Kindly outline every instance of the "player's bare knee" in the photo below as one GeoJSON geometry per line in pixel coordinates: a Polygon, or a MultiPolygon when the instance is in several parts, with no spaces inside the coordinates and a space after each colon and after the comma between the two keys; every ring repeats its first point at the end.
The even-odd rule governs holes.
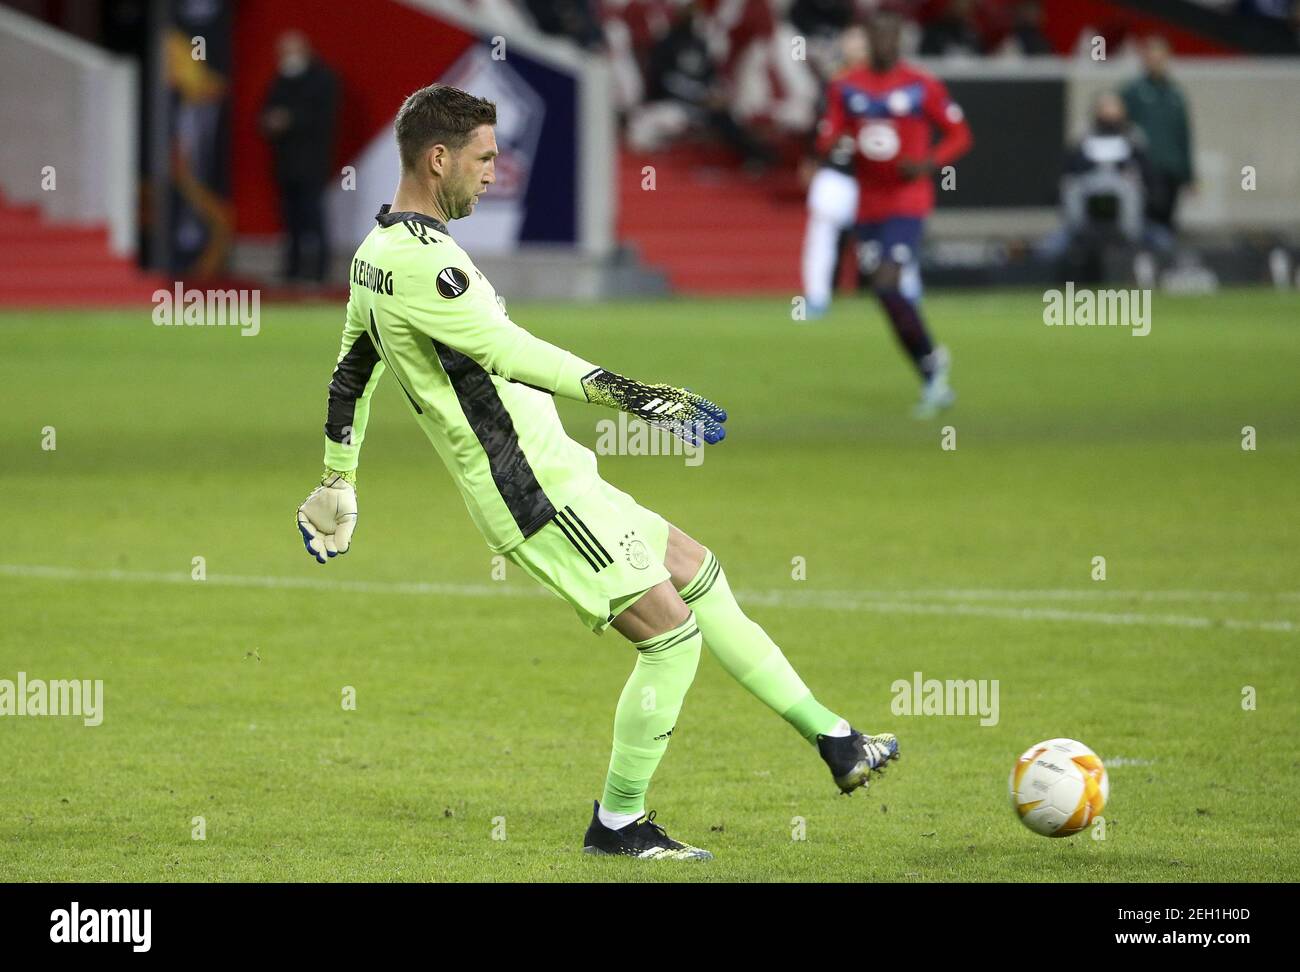
{"type": "Polygon", "coordinates": [[[642,642],[673,630],[686,622],[691,616],[691,611],[680,596],[671,581],[665,581],[652,588],[617,616],[612,623],[612,627],[630,641],[634,643],[642,642]]]}
{"type": "Polygon", "coordinates": [[[688,585],[697,575],[707,555],[706,548],[682,531],[670,524],[668,541],[665,559],[665,567],[669,570],[673,587],[679,591],[688,585]]]}

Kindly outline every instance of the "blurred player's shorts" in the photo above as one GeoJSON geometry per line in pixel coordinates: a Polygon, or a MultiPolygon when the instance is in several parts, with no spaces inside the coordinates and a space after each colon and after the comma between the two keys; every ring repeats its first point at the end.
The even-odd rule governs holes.
{"type": "Polygon", "coordinates": [[[653,587],[671,578],[665,562],[669,529],[667,521],[654,512],[640,506],[631,496],[598,479],[595,486],[584,496],[558,510],[555,518],[505,555],[528,574],[572,606],[584,624],[596,633],[602,633],[615,617],[653,587]]]}
{"type": "Polygon", "coordinates": [[[919,255],[923,232],[923,220],[919,217],[892,217],[882,221],[857,224],[855,230],[858,241],[858,252],[859,264],[864,272],[872,272],[883,262],[887,260],[905,267],[915,262],[919,255]]]}

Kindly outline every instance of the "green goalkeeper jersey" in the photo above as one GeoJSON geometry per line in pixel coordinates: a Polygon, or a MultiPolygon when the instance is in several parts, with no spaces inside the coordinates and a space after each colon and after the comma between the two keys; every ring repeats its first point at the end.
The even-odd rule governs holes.
{"type": "Polygon", "coordinates": [[[325,452],[325,465],[340,471],[356,469],[365,433],[371,396],[386,367],[400,385],[416,419],[452,475],[473,520],[494,552],[508,551],[545,525],[561,507],[585,494],[597,481],[595,455],[566,435],[556,411],[553,394],[586,402],[581,380],[598,367],[540,339],[513,323],[492,286],[438,220],[414,212],[393,212],[385,204],[376,218],[378,223],[355,252],[350,271],[350,293],[340,355],[330,383],[325,452]]]}

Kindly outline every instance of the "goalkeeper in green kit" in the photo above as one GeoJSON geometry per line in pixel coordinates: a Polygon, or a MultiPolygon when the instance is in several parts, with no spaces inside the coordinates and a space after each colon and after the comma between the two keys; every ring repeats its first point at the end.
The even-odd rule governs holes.
{"type": "Polygon", "coordinates": [[[349,550],[357,517],[356,474],[373,392],[385,370],[402,389],[416,420],[447,467],[486,543],[571,605],[585,624],[598,633],[611,626],[635,646],[637,660],[615,710],[613,748],[605,784],[585,836],[584,851],[649,859],[709,859],[709,852],[671,839],[645,808],[646,790],[667,746],[704,645],[739,683],[780,715],[817,749],[842,792],[852,792],[899,753],[893,734],[863,735],[817,701],[765,631],[742,613],[712,552],[598,477],[594,454],[565,435],[552,396],[621,409],[694,445],[721,441],[727,413],[710,401],[670,385],[641,383],[597,366],[534,336],[510,320],[490,283],[448,233],[447,222],[468,216],[494,179],[495,104],[447,85],[435,84],[411,94],[394,123],[402,167],[398,191],[354,256],[341,351],[329,387],[323,480],[298,509],[297,523],[308,553],[322,563],[349,550]]]}

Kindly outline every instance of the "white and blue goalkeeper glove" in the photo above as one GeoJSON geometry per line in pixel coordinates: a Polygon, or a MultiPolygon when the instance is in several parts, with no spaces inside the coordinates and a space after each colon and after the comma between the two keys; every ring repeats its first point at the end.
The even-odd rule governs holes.
{"type": "Polygon", "coordinates": [[[689,444],[697,446],[703,443],[714,444],[725,438],[726,411],[712,402],[690,391],[665,384],[648,385],[599,368],[582,378],[583,389],[589,402],[625,411],[640,418],[648,424],[665,429],[689,444]]]}
{"type": "Polygon", "coordinates": [[[318,487],[306,498],[297,510],[297,525],[308,553],[323,565],[328,558],[348,552],[358,515],[358,509],[355,485],[356,478],[355,471],[342,472],[327,470],[318,487]]]}

